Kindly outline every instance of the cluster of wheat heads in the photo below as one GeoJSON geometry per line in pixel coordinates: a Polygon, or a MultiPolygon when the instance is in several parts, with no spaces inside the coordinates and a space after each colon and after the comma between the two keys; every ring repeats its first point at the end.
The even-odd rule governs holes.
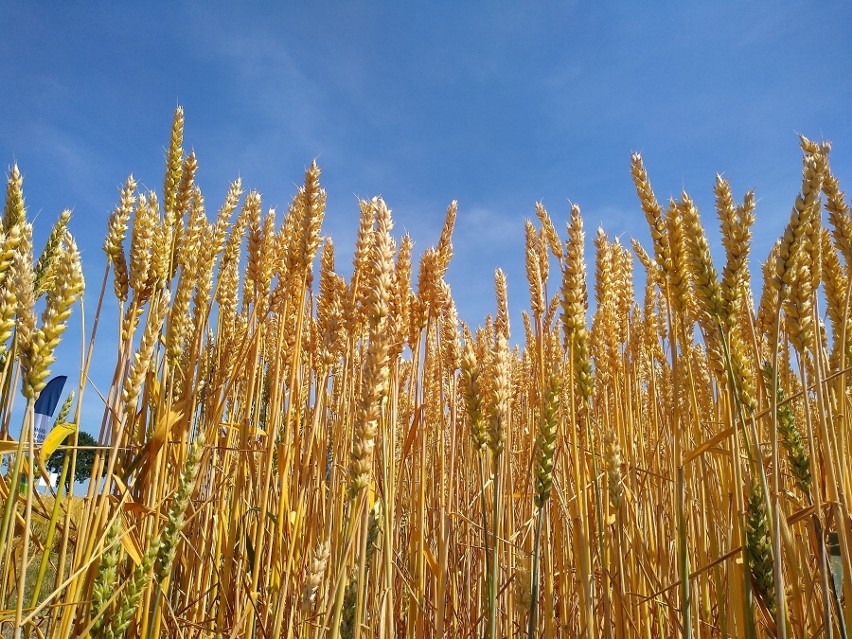
{"type": "MultiPolygon", "coordinates": [[[[196,177],[196,157],[182,150],[183,111],[174,118],[162,193],[143,192],[128,178],[108,224],[102,302],[111,277],[118,308],[118,345],[92,477],[86,496],[40,496],[32,490],[43,452],[32,444],[32,408],[71,306],[82,288],[78,256],[64,213],[35,265],[17,168],[9,176],[0,254],[3,449],[10,468],[2,478],[2,631],[27,637],[616,637],[763,637],[845,636],[851,603],[847,361],[852,353],[852,335],[847,335],[852,256],[852,216],[829,166],[829,146],[802,139],[803,179],[787,228],[763,265],[763,293],[755,305],[749,265],[755,196],[736,197],[720,176],[714,186],[726,263],[716,266],[695,204],[686,193],[664,206],[657,201],[640,156],[632,157],[632,173],[653,245],[627,247],[597,230],[593,287],[587,285],[582,214],[572,206],[563,235],[542,205],[525,227],[529,305],[520,330],[511,331],[507,277],[496,271],[494,312],[476,329],[459,320],[447,281],[457,205],[451,204],[437,245],[422,251],[414,287],[411,237],[394,235],[390,210],[380,198],[362,202],[351,277],[336,273],[333,241],[320,235],[326,198],[314,163],[281,221],[235,181],[215,215],[208,216],[196,177]],[[21,438],[12,440],[11,405],[19,385],[28,404],[21,438]],[[634,299],[634,257],[646,272],[642,298],[634,299]]],[[[83,381],[93,355],[94,329],[80,367],[83,381]]],[[[70,401],[59,420],[79,423],[79,393],[73,418],[70,401]]]]}

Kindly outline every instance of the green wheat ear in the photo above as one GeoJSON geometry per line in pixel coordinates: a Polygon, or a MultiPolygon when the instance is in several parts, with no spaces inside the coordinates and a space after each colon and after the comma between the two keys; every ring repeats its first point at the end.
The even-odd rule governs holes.
{"type": "MultiPolygon", "coordinates": [[[[779,383],[777,390],[777,413],[778,430],[782,445],[786,451],[792,474],[795,478],[800,489],[805,493],[809,493],[812,480],[810,468],[810,459],[802,441],[801,435],[796,425],[792,409],[786,401],[785,392],[779,383]]],[[[773,378],[772,366],[767,361],[763,371],[767,384],[771,385],[773,378]]]]}
{"type": "Polygon", "coordinates": [[[116,614],[112,617],[110,625],[106,628],[103,635],[105,639],[116,639],[123,637],[134,616],[148,585],[155,561],[160,548],[160,538],[155,538],[151,542],[143,556],[141,564],[134,571],[122,597],[116,614]]]}
{"type": "Polygon", "coordinates": [[[548,384],[544,396],[544,405],[539,427],[536,457],[536,489],[535,502],[537,507],[541,508],[550,496],[553,479],[554,457],[558,422],[559,396],[561,390],[559,377],[554,374],[548,380],[548,384]]]}
{"type": "Polygon", "coordinates": [[[199,436],[192,449],[182,472],[178,488],[168,514],[168,522],[158,536],[151,541],[143,556],[141,564],[134,570],[117,612],[103,635],[107,639],[122,637],[134,616],[156,567],[156,578],[161,582],[168,573],[175,555],[176,546],[185,522],[185,514],[195,482],[204,446],[203,436],[199,436]]]}
{"type": "Polygon", "coordinates": [[[161,584],[168,575],[175,558],[178,545],[185,522],[186,513],[191,495],[194,489],[199,466],[204,448],[204,436],[200,434],[192,447],[180,477],[179,484],[167,517],[167,523],[160,536],[161,541],[156,568],[156,577],[161,584]]]}
{"type": "Polygon", "coordinates": [[[72,213],[66,209],[62,213],[52,229],[44,248],[34,268],[35,276],[34,288],[37,296],[40,296],[48,291],[51,286],[51,281],[53,277],[55,264],[61,248],[61,244],[69,221],[72,213]]]}
{"type": "Polygon", "coordinates": [[[358,576],[356,572],[353,572],[347,585],[343,601],[343,608],[340,631],[340,635],[342,639],[351,639],[354,633],[354,629],[356,612],[358,587],[358,576]]]}
{"type": "Polygon", "coordinates": [[[766,501],[763,488],[759,478],[755,477],[751,484],[748,505],[748,513],[746,525],[746,547],[751,574],[756,590],[774,618],[776,604],[774,592],[775,583],[773,568],[772,545],[769,529],[769,519],[766,507],[766,501]]]}
{"type": "Polygon", "coordinates": [[[90,634],[95,637],[100,636],[107,618],[107,605],[114,591],[117,577],[117,569],[121,556],[121,544],[116,542],[121,531],[120,518],[118,515],[108,529],[104,543],[105,550],[102,556],[97,575],[94,582],[92,599],[91,618],[95,620],[90,634]]]}

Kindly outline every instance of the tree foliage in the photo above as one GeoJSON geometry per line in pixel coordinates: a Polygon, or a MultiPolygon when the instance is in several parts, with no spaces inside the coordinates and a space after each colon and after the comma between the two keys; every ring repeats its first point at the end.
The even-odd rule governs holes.
{"type": "MultiPolygon", "coordinates": [[[[83,482],[90,478],[94,465],[95,451],[90,447],[97,446],[97,441],[89,434],[81,430],[78,435],[78,445],[81,449],[77,450],[76,462],[74,473],[74,478],[77,483],[83,482]]],[[[53,453],[46,463],[46,468],[50,471],[57,474],[57,485],[61,474],[65,456],[68,451],[62,446],[60,449],[53,453]]],[[[66,490],[70,488],[70,466],[69,468],[69,475],[66,479],[66,490]]]]}

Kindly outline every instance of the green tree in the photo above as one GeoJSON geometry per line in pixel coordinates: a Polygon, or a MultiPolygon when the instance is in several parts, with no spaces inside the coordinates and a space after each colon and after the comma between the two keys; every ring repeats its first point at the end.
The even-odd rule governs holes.
{"type": "MultiPolygon", "coordinates": [[[[77,451],[76,463],[74,475],[74,479],[78,483],[85,481],[90,478],[94,466],[95,450],[89,447],[97,446],[97,441],[90,435],[84,431],[80,431],[78,437],[78,446],[84,448],[77,451]]],[[[46,468],[52,472],[57,473],[57,487],[67,451],[63,448],[61,448],[53,453],[46,463],[46,468]]],[[[66,478],[66,491],[70,489],[70,466],[69,468],[69,474],[66,478]]],[[[71,438],[69,435],[69,442],[71,438]]]]}

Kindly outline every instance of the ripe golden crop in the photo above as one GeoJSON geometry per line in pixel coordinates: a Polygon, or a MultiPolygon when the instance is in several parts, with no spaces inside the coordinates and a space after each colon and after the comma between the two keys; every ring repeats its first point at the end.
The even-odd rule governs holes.
{"type": "MultiPolygon", "coordinates": [[[[88,493],[43,497],[32,488],[43,471],[42,451],[33,441],[33,407],[83,283],[79,254],[63,213],[37,260],[17,167],[9,175],[0,244],[0,439],[9,470],[0,480],[0,622],[4,636],[181,637],[798,637],[844,631],[852,603],[852,525],[846,504],[852,481],[848,447],[852,215],[829,164],[829,146],[802,138],[803,174],[787,227],[763,265],[761,299],[752,297],[751,234],[758,213],[752,192],[739,197],[717,176],[714,192],[725,254],[724,264],[714,265],[701,215],[688,194],[661,206],[640,155],[631,157],[631,171],[652,244],[628,248],[599,229],[594,237],[595,265],[584,264],[585,233],[579,205],[565,212],[565,233],[540,203],[524,231],[529,304],[521,331],[511,332],[509,307],[527,306],[497,270],[494,312],[476,328],[459,320],[447,277],[457,205],[450,204],[438,244],[422,253],[413,288],[412,240],[394,235],[391,212],[380,198],[362,202],[351,278],[336,273],[334,245],[320,234],[327,198],[314,162],[281,221],[237,180],[212,218],[196,181],[197,158],[183,151],[183,111],[178,109],[173,123],[162,193],[142,192],[132,176],[123,184],[103,242],[109,268],[100,299],[118,309],[118,345],[88,493]],[[26,405],[21,438],[8,422],[19,387],[26,405]],[[635,298],[633,268],[645,269],[642,299],[635,298]]],[[[74,472],[77,435],[69,436],[66,474],[74,472]]],[[[81,392],[93,354],[89,348],[77,384],[81,392]]],[[[68,423],[80,423],[79,395],[68,423]]]]}

